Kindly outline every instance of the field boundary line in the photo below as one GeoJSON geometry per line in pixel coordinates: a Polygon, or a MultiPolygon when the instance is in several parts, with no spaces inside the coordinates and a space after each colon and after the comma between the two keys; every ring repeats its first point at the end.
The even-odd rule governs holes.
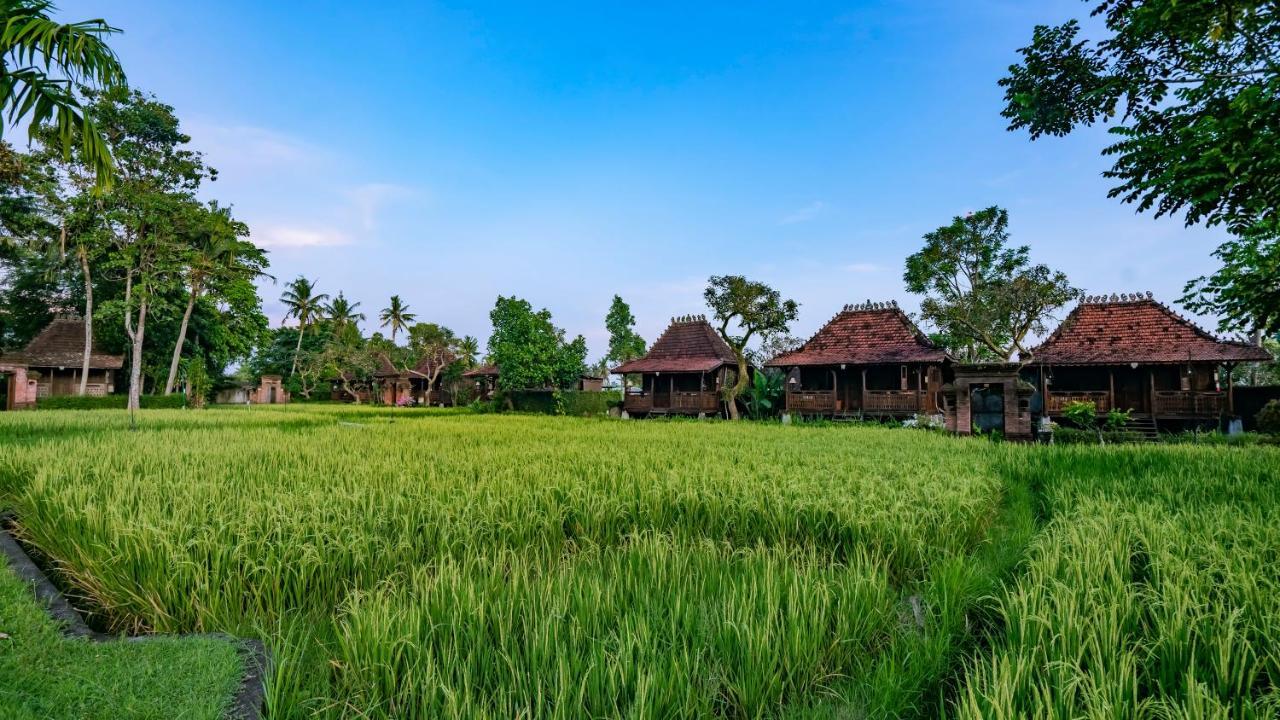
{"type": "Polygon", "coordinates": [[[264,678],[269,658],[267,650],[261,641],[253,638],[241,638],[225,633],[190,633],[117,636],[98,632],[89,627],[82,616],[33,559],[12,531],[12,527],[17,523],[17,516],[10,511],[1,511],[0,516],[0,549],[13,573],[25,584],[30,587],[37,600],[60,626],[65,637],[83,638],[92,642],[144,642],[159,638],[209,638],[229,641],[236,645],[244,670],[240,685],[225,716],[229,720],[260,720],[265,699],[264,678]]]}

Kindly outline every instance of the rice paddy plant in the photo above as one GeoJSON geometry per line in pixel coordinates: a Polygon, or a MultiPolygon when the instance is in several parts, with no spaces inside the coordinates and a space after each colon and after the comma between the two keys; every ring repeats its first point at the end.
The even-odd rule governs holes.
{"type": "Polygon", "coordinates": [[[947,666],[984,573],[975,560],[1000,516],[1006,481],[990,468],[994,457],[1011,450],[924,434],[865,428],[787,428],[716,423],[624,423],[601,420],[318,408],[237,408],[196,413],[148,411],[139,432],[125,432],[122,413],[31,413],[0,418],[14,442],[0,464],[0,496],[17,510],[26,539],[48,555],[101,624],[115,629],[158,632],[218,630],[262,636],[278,657],[267,689],[271,716],[466,717],[771,717],[833,707],[837,714],[910,714],[947,666]]]}
{"type": "Polygon", "coordinates": [[[1116,448],[1105,450],[1045,450],[1029,453],[1012,472],[1037,479],[1051,520],[1033,546],[1025,572],[998,600],[1001,629],[990,652],[972,657],[965,684],[954,702],[954,715],[965,718],[1057,717],[1268,718],[1280,716],[1280,522],[1280,453],[1257,451],[1116,448]]]}
{"type": "Polygon", "coordinates": [[[406,581],[352,595],[340,619],[339,693],[361,708],[378,708],[395,717],[665,717],[765,717],[786,703],[817,693],[838,692],[837,682],[865,674],[898,629],[897,598],[876,563],[866,558],[833,564],[808,548],[736,548],[717,542],[680,543],[661,536],[640,536],[613,550],[593,546],[546,567],[511,551],[483,559],[450,560],[413,571],[406,581]]]}
{"type": "Polygon", "coordinates": [[[103,627],[139,631],[227,631],[263,637],[276,657],[267,686],[269,717],[919,717],[1275,717],[1280,711],[1280,484],[1280,452],[1266,448],[1186,447],[1018,448],[887,429],[617,421],[314,407],[143,412],[142,430],[129,433],[123,413],[33,413],[0,415],[0,502],[17,510],[26,539],[43,550],[103,627]]]}

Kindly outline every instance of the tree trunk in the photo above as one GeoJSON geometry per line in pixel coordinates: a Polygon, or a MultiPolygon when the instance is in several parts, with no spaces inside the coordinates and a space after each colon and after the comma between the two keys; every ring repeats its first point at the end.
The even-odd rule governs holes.
{"type": "Polygon", "coordinates": [[[299,334],[295,350],[295,354],[290,374],[290,378],[296,373],[297,367],[298,359],[305,330],[305,325],[299,320],[299,334]]]}
{"type": "Polygon", "coordinates": [[[84,396],[87,392],[87,381],[90,369],[93,340],[93,292],[89,264],[86,250],[82,245],[78,251],[84,281],[85,293],[85,305],[84,322],[85,328],[81,378],[77,395],[84,396]]]}
{"type": "Polygon", "coordinates": [[[728,402],[728,408],[730,420],[740,420],[739,412],[736,404],[736,400],[739,394],[746,388],[748,381],[746,357],[739,353],[738,364],[738,376],[729,393],[728,402]]]}
{"type": "Polygon", "coordinates": [[[354,405],[360,405],[360,399],[358,393],[352,389],[347,379],[343,378],[342,377],[341,382],[346,393],[351,396],[354,405]]]}
{"type": "Polygon", "coordinates": [[[141,373],[143,358],[143,347],[145,327],[147,312],[147,302],[144,298],[140,303],[136,328],[132,334],[132,355],[130,373],[130,382],[128,398],[128,410],[133,411],[140,409],[141,379],[141,373]]]}
{"type": "Polygon", "coordinates": [[[185,338],[199,289],[198,285],[193,283],[186,308],[180,325],[180,329],[172,356],[168,375],[164,389],[164,395],[169,395],[173,392],[181,356],[181,352],[185,342],[185,338]]]}

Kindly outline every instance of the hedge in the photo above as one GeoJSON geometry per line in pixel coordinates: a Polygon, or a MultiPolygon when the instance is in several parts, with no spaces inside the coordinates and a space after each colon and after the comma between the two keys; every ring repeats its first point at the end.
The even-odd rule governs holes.
{"type": "MultiPolygon", "coordinates": [[[[122,393],[97,397],[91,396],[59,396],[42,398],[37,401],[36,410],[83,410],[124,409],[127,405],[127,396],[122,393]]],[[[185,407],[185,396],[180,393],[166,396],[156,395],[143,395],[140,399],[140,406],[145,409],[177,409],[185,407]]]]}
{"type": "MultiPolygon", "coordinates": [[[[1058,444],[1098,444],[1099,440],[1097,431],[1068,427],[1057,427],[1053,432],[1053,441],[1058,444]]],[[[1103,440],[1109,444],[1138,443],[1146,440],[1142,435],[1131,431],[1121,430],[1103,430],[1102,435],[1103,440]]]]}
{"type": "Polygon", "coordinates": [[[561,414],[573,416],[590,416],[607,414],[610,407],[620,404],[622,395],[617,391],[575,391],[524,390],[507,392],[515,411],[549,414],[561,414]]]}

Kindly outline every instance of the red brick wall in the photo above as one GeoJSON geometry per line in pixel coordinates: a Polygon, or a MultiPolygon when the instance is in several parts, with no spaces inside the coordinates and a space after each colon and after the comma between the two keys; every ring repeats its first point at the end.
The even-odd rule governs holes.
{"type": "Polygon", "coordinates": [[[0,364],[0,372],[8,376],[8,393],[9,397],[8,408],[0,408],[15,410],[35,408],[37,395],[36,381],[28,379],[26,366],[17,365],[6,365],[0,364]]]}

